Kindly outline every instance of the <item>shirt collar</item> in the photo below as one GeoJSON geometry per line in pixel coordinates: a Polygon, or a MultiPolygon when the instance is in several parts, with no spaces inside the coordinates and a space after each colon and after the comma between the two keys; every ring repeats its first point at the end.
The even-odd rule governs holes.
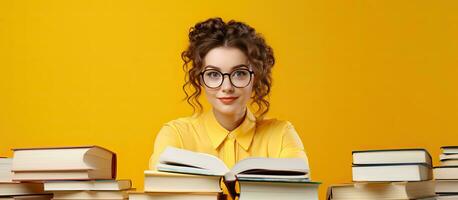
{"type": "Polygon", "coordinates": [[[233,131],[229,131],[222,127],[216,119],[212,110],[208,111],[201,116],[201,123],[203,124],[206,131],[213,145],[214,149],[217,149],[224,141],[228,136],[230,134],[234,135],[237,143],[241,145],[243,149],[247,151],[250,146],[255,132],[256,124],[256,119],[252,112],[247,108],[246,115],[243,122],[235,129],[233,131]]]}

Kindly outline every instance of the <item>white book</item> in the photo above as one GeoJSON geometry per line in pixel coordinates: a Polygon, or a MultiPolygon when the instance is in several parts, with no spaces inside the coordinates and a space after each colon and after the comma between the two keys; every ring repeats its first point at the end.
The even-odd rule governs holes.
{"type": "Polygon", "coordinates": [[[90,180],[86,181],[46,181],[44,184],[44,191],[68,191],[81,190],[104,191],[115,191],[131,189],[132,185],[131,180],[90,180]]]}
{"type": "Polygon", "coordinates": [[[446,160],[458,160],[458,154],[442,154],[440,155],[440,159],[441,161],[446,160]]]}
{"type": "Polygon", "coordinates": [[[432,180],[432,171],[430,166],[423,164],[397,164],[395,165],[376,165],[354,166],[352,167],[352,171],[353,181],[407,181],[417,181],[432,180]]]}
{"type": "Polygon", "coordinates": [[[53,196],[52,194],[44,194],[40,195],[28,195],[10,196],[0,196],[0,200],[51,200],[53,196]]]}
{"type": "Polygon", "coordinates": [[[458,200],[458,195],[454,195],[448,194],[450,195],[439,195],[435,198],[438,200],[458,200]]]}
{"type": "MultiPolygon", "coordinates": [[[[411,199],[394,199],[378,198],[366,198],[358,199],[360,198],[356,199],[345,199],[335,198],[331,198],[327,200],[413,200],[411,199]]],[[[425,198],[418,198],[414,200],[437,200],[440,198],[434,197],[427,197],[425,198]]]]}
{"type": "Polygon", "coordinates": [[[319,183],[314,182],[304,183],[292,183],[270,182],[241,181],[239,181],[240,189],[239,188],[240,194],[239,200],[277,200],[281,199],[296,200],[318,200],[318,191],[319,183]]]}
{"type": "Polygon", "coordinates": [[[440,163],[441,166],[458,166],[458,159],[451,159],[447,160],[441,160],[440,163]]]}
{"type": "Polygon", "coordinates": [[[441,147],[442,151],[443,154],[458,154],[458,146],[445,146],[441,147]]]}
{"type": "Polygon", "coordinates": [[[454,179],[458,179],[458,166],[438,166],[433,169],[435,179],[440,180],[454,179]]]}
{"type": "Polygon", "coordinates": [[[107,179],[111,178],[111,169],[107,169],[102,171],[102,169],[96,170],[85,170],[63,171],[13,171],[13,181],[33,181],[54,180],[88,180],[100,178],[103,179],[107,179]]]}
{"type": "Polygon", "coordinates": [[[0,157],[0,165],[11,165],[12,163],[12,159],[7,157],[0,157]]]}
{"type": "Polygon", "coordinates": [[[435,191],[437,193],[456,193],[458,196],[458,180],[436,180],[436,184],[435,191]]]}
{"type": "Polygon", "coordinates": [[[309,175],[309,167],[307,161],[297,158],[248,158],[236,163],[234,167],[230,170],[224,163],[224,162],[215,156],[207,154],[194,152],[177,148],[169,147],[164,150],[160,157],[156,167],[159,171],[205,175],[216,176],[224,176],[226,181],[235,181],[237,177],[241,177],[245,175],[264,175],[273,178],[277,177],[282,180],[297,180],[308,179],[309,175]]]}
{"type": "Polygon", "coordinates": [[[12,158],[7,158],[1,157],[0,160],[0,182],[12,182],[12,180],[13,174],[11,170],[12,170],[12,158]]]}
{"type": "Polygon", "coordinates": [[[434,181],[416,181],[414,182],[386,182],[366,183],[368,182],[345,184],[333,185],[329,187],[327,197],[328,195],[328,199],[342,199],[351,200],[358,199],[356,200],[365,199],[369,200],[374,199],[418,199],[435,196],[435,185],[434,181]]]}
{"type": "Polygon", "coordinates": [[[81,199],[79,200],[86,199],[88,200],[93,199],[106,199],[121,200],[129,198],[127,192],[123,191],[56,191],[52,193],[54,194],[53,200],[54,199],[67,199],[65,200],[81,199]]]}
{"type": "Polygon", "coordinates": [[[419,163],[423,163],[427,164],[431,166],[432,164],[432,160],[430,154],[424,149],[385,149],[383,150],[376,150],[354,151],[352,152],[353,160],[353,164],[356,165],[381,164],[392,164],[419,163]]]}
{"type": "Polygon", "coordinates": [[[220,176],[206,176],[186,174],[170,173],[166,172],[162,172],[147,170],[145,172],[144,191],[147,192],[210,192],[217,193],[222,191],[220,184],[220,176]]]}
{"type": "Polygon", "coordinates": [[[221,198],[222,194],[220,193],[208,192],[176,192],[172,193],[166,192],[129,192],[129,200],[213,200],[224,199],[226,198],[221,198]]]}
{"type": "Polygon", "coordinates": [[[0,182],[0,196],[7,196],[20,195],[41,194],[45,193],[43,189],[43,184],[41,183],[27,183],[7,182],[0,182]]]}
{"type": "Polygon", "coordinates": [[[96,146],[79,146],[77,147],[56,147],[34,148],[27,148],[13,149],[14,153],[12,166],[13,178],[14,181],[56,180],[73,180],[96,179],[114,179],[116,176],[116,154],[104,148],[96,146]]]}

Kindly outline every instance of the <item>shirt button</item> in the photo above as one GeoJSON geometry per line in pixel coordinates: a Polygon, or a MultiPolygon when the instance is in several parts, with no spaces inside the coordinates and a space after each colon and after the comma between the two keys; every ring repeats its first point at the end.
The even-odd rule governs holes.
{"type": "Polygon", "coordinates": [[[228,135],[229,140],[230,139],[234,139],[235,138],[234,134],[230,133],[228,135]]]}

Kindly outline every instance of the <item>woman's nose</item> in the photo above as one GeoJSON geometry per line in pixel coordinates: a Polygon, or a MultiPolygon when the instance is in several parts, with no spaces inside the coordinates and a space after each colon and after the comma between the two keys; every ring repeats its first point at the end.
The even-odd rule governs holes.
{"type": "Polygon", "coordinates": [[[231,82],[230,80],[230,76],[228,75],[226,80],[226,76],[223,76],[223,82],[221,88],[223,91],[224,92],[232,92],[234,91],[234,87],[231,82]]]}

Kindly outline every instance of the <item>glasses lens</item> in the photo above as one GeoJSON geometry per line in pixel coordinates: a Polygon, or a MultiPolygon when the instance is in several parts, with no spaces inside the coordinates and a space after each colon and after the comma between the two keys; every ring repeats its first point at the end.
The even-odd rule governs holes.
{"type": "Polygon", "coordinates": [[[230,77],[231,79],[232,84],[236,87],[245,87],[250,83],[251,79],[251,75],[249,70],[245,69],[240,69],[232,72],[230,77]]]}
{"type": "Polygon", "coordinates": [[[206,70],[203,74],[203,80],[206,86],[213,88],[218,87],[220,86],[223,79],[223,75],[219,71],[215,70],[206,70]]]}

